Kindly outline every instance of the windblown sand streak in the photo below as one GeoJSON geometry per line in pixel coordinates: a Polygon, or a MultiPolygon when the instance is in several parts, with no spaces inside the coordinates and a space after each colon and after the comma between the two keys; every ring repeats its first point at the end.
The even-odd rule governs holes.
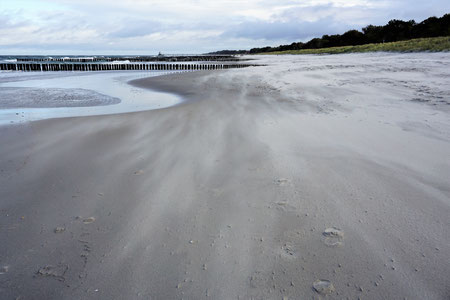
{"type": "Polygon", "coordinates": [[[367,54],[332,56],[260,57],[264,67],[212,72],[195,72],[136,80],[132,85],[180,94],[187,102],[170,108],[127,114],[46,120],[0,128],[1,145],[0,150],[0,293],[4,298],[91,299],[305,299],[324,297],[331,299],[447,299],[450,294],[447,276],[450,272],[450,187],[450,148],[449,87],[450,53],[436,54],[367,54]],[[418,97],[427,101],[413,101],[418,97]]]}

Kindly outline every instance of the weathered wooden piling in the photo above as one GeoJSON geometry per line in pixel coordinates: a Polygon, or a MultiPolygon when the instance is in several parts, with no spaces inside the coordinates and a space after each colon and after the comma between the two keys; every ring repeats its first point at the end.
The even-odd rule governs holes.
{"type": "Polygon", "coordinates": [[[219,64],[215,63],[211,64],[203,63],[194,64],[190,63],[188,64],[170,63],[166,64],[154,63],[128,63],[124,64],[116,63],[88,63],[44,62],[40,63],[38,62],[26,63],[19,62],[15,63],[0,63],[0,70],[5,71],[18,71],[29,72],[38,71],[42,72],[47,71],[78,71],[87,72],[98,71],[139,70],[160,71],[183,70],[191,71],[194,70],[212,70],[236,68],[254,66],[256,65],[244,64],[219,64]]]}

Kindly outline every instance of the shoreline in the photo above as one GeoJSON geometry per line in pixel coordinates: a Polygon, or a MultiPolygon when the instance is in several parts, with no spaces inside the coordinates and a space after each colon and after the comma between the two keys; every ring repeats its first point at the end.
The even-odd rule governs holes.
{"type": "Polygon", "coordinates": [[[156,109],[177,104],[183,99],[171,94],[136,88],[126,83],[130,80],[142,77],[162,76],[168,72],[152,72],[127,71],[125,72],[116,72],[80,73],[76,74],[66,73],[34,76],[26,74],[19,74],[15,76],[4,76],[0,78],[0,84],[2,88],[0,95],[3,100],[0,106],[0,124],[11,124],[50,118],[58,118],[95,115],[105,115],[156,109]]]}

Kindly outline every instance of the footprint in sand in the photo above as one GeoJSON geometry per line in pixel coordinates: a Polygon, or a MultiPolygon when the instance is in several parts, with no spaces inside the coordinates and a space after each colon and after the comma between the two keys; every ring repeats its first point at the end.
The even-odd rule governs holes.
{"type": "Polygon", "coordinates": [[[320,280],[316,280],[313,284],[313,287],[314,291],[322,295],[328,295],[334,292],[335,290],[334,286],[329,280],[319,279],[320,280]]]}
{"type": "Polygon", "coordinates": [[[55,266],[51,265],[48,265],[39,269],[36,274],[45,277],[52,277],[60,281],[65,281],[65,280],[64,276],[68,269],[68,265],[64,264],[59,264],[55,266]]]}
{"type": "Polygon", "coordinates": [[[89,224],[95,222],[95,218],[93,217],[88,217],[90,218],[83,219],[83,223],[85,224],[89,224]]]}
{"type": "Polygon", "coordinates": [[[263,287],[267,285],[267,279],[262,272],[258,271],[255,271],[250,277],[250,286],[253,288],[259,288],[263,287]]]}
{"type": "Polygon", "coordinates": [[[331,227],[326,229],[325,230],[322,234],[324,236],[324,240],[323,240],[326,245],[331,247],[335,247],[343,245],[344,232],[340,229],[335,227],[331,227]]]}
{"type": "Polygon", "coordinates": [[[274,203],[275,204],[271,207],[277,208],[276,209],[284,212],[291,211],[296,211],[296,207],[291,205],[286,201],[281,201],[274,203]]]}
{"type": "Polygon", "coordinates": [[[0,267],[0,275],[5,274],[9,271],[9,266],[4,266],[0,267]]]}
{"type": "Polygon", "coordinates": [[[277,184],[279,186],[287,186],[289,185],[291,181],[289,179],[285,178],[280,178],[275,180],[275,184],[277,184]]]}
{"type": "Polygon", "coordinates": [[[291,259],[295,259],[296,258],[295,249],[294,251],[294,246],[286,243],[285,245],[281,247],[280,256],[281,258],[289,260],[291,259]]]}
{"type": "Polygon", "coordinates": [[[61,233],[65,231],[65,227],[57,227],[54,229],[54,233],[61,233]]]}

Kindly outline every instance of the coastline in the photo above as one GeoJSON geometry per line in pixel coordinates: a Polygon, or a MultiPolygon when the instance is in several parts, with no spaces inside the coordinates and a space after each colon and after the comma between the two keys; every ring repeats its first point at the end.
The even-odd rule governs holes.
{"type": "Polygon", "coordinates": [[[450,166],[446,159],[450,150],[450,126],[448,106],[448,87],[444,83],[449,74],[450,54],[410,54],[401,56],[372,54],[316,57],[261,57],[264,66],[228,71],[183,73],[135,80],[129,84],[178,95],[187,100],[169,108],[121,114],[41,120],[18,125],[0,127],[0,185],[1,213],[0,250],[0,291],[6,298],[161,299],[247,299],[252,298],[291,299],[331,298],[443,299],[450,294],[446,278],[450,268],[447,258],[450,253],[450,190],[446,179],[450,177],[450,166]],[[334,288],[315,290],[317,280],[328,280],[334,288]]]}

